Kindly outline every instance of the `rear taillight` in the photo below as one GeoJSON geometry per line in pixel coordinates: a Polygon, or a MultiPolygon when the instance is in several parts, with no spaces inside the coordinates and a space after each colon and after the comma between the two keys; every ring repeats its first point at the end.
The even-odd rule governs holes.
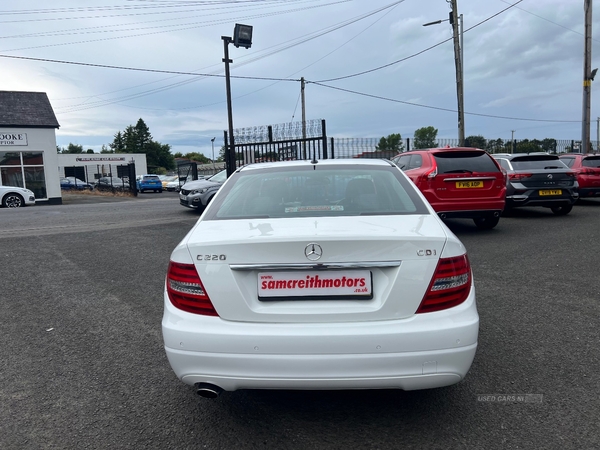
{"type": "Polygon", "coordinates": [[[184,311],[196,314],[212,316],[218,316],[218,315],[204,288],[194,265],[192,264],[186,264],[170,261],[167,274],[166,281],[167,294],[171,302],[175,307],[184,311]]]}
{"type": "Polygon", "coordinates": [[[454,307],[464,302],[467,298],[471,288],[472,280],[470,264],[466,254],[461,256],[449,258],[441,258],[438,263],[436,270],[426,293],[416,313],[426,313],[438,311],[454,307]]]}
{"type": "Polygon", "coordinates": [[[431,180],[437,176],[437,167],[433,167],[435,168],[430,169],[424,173],[420,176],[419,177],[419,181],[422,182],[427,182],[431,180]]]}
{"type": "Polygon", "coordinates": [[[586,175],[596,175],[599,173],[596,170],[592,169],[582,169],[580,173],[586,175]]]}
{"type": "Polygon", "coordinates": [[[530,173],[510,173],[509,175],[509,179],[512,180],[519,181],[530,177],[533,175],[530,173]]]}

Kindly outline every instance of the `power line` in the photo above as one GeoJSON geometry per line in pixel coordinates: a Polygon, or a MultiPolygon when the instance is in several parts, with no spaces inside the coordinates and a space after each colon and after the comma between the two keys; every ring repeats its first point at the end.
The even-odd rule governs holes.
{"type": "MultiPolygon", "coordinates": [[[[447,39],[425,49],[411,55],[381,66],[371,69],[349,75],[333,78],[323,80],[319,80],[319,82],[326,82],[337,81],[351,78],[359,76],[378,71],[415,57],[435,48],[453,39],[452,37],[447,39]]],[[[463,32],[467,32],[479,26],[497,16],[503,13],[509,9],[522,2],[524,0],[518,0],[516,3],[512,4],[508,7],[489,17],[465,30],[463,32]]]]}
{"type": "MultiPolygon", "coordinates": [[[[418,107],[436,110],[440,111],[456,113],[456,109],[438,107],[393,99],[388,97],[379,96],[360,92],[328,85],[326,85],[320,82],[310,81],[305,82],[310,83],[323,87],[353,94],[376,99],[418,107]]],[[[467,115],[499,119],[523,121],[541,122],[564,123],[580,123],[582,120],[565,120],[543,119],[524,118],[503,116],[468,112],[464,111],[467,115]]]]}

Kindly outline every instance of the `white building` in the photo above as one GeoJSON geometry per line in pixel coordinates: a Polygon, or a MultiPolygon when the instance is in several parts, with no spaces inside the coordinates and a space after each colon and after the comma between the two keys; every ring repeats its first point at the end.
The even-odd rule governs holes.
{"type": "Polygon", "coordinates": [[[93,182],[103,176],[121,177],[129,173],[127,165],[134,162],[136,175],[147,174],[146,154],[57,154],[56,131],[59,125],[46,93],[40,92],[0,91],[0,185],[25,187],[35,193],[36,203],[61,204],[62,200],[60,185],[60,178],[66,176],[75,176],[85,181],[93,182]]]}
{"type": "Polygon", "coordinates": [[[128,175],[127,165],[134,162],[136,175],[142,175],[147,174],[147,165],[146,154],[94,154],[90,153],[74,154],[61,154],[58,154],[58,171],[60,176],[74,176],[84,181],[94,183],[99,177],[106,176],[123,177],[128,175]]]}
{"type": "Polygon", "coordinates": [[[28,92],[0,91],[0,185],[19,186],[32,190],[35,194],[37,200],[53,204],[58,204],[62,203],[59,179],[55,131],[59,125],[46,94],[39,92],[28,92]]]}

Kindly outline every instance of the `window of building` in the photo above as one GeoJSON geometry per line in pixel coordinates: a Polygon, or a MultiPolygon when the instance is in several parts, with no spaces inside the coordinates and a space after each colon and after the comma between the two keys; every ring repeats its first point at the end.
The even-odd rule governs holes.
{"type": "Polygon", "coordinates": [[[5,186],[15,186],[27,188],[34,192],[36,199],[46,199],[47,195],[43,162],[43,152],[29,152],[25,151],[15,152],[10,152],[0,152],[0,174],[1,184],[5,186]]]}

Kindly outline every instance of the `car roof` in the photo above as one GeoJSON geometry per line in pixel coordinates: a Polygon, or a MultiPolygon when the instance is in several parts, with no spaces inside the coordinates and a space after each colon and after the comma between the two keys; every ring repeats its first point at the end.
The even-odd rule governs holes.
{"type": "Polygon", "coordinates": [[[529,153],[525,153],[503,154],[493,154],[492,156],[496,158],[500,157],[503,158],[511,160],[513,159],[533,156],[534,157],[544,157],[548,156],[552,158],[549,159],[557,159],[558,155],[551,154],[544,152],[533,152],[529,153]]]}
{"type": "Polygon", "coordinates": [[[445,146],[447,147],[442,147],[422,149],[415,149],[405,153],[409,153],[417,151],[435,152],[452,151],[474,151],[485,152],[485,150],[479,148],[473,147],[455,147],[445,146]]]}
{"type": "Polygon", "coordinates": [[[309,160],[282,161],[274,162],[267,162],[244,165],[236,170],[240,171],[254,170],[277,167],[304,167],[313,165],[320,166],[355,166],[359,165],[368,166],[389,166],[394,165],[389,160],[381,159],[353,158],[351,159],[335,159],[319,160],[315,165],[309,160]]]}

